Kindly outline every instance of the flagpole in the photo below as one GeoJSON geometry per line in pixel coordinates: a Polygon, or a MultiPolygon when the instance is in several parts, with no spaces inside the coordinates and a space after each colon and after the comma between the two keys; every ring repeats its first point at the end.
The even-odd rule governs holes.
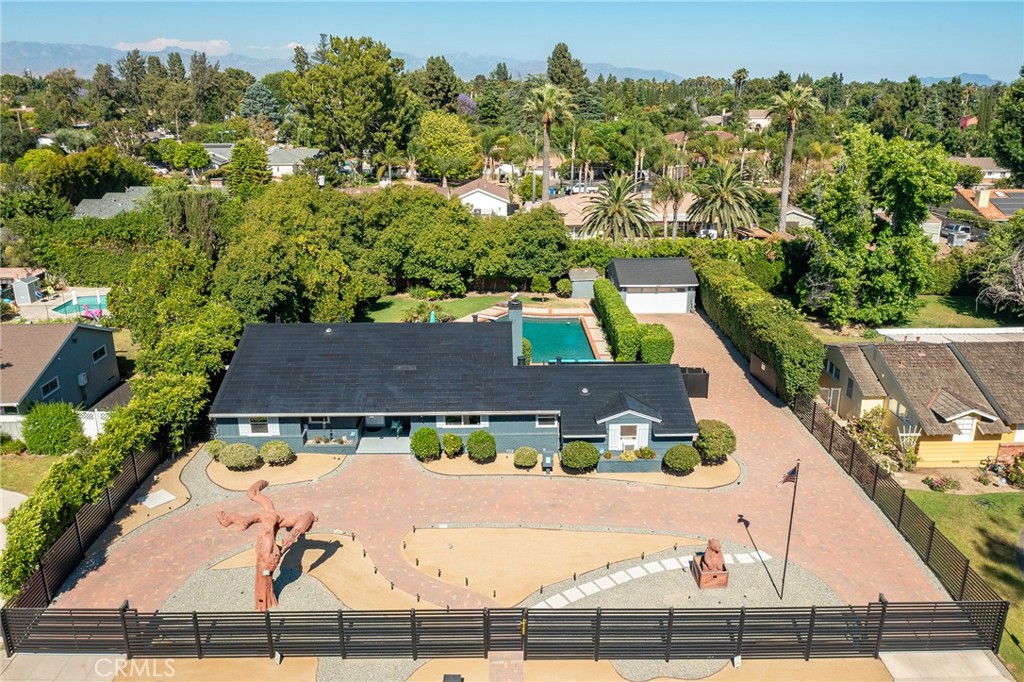
{"type": "Polygon", "coordinates": [[[786,582],[786,575],[788,567],[788,560],[795,508],[795,504],[797,489],[799,482],[799,478],[800,460],[798,459],[795,469],[796,473],[795,477],[791,509],[785,554],[784,564],[784,568],[781,585],[780,599],[784,597],[785,586],[786,582]]]}

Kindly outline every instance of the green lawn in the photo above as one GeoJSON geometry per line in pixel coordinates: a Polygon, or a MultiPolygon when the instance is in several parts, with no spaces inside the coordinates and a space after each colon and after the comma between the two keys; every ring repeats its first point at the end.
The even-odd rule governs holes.
{"type": "MultiPolygon", "coordinates": [[[[386,322],[399,322],[406,311],[416,306],[421,302],[406,295],[384,296],[366,311],[359,321],[386,322]]],[[[462,298],[437,301],[439,304],[457,319],[484,310],[501,301],[507,300],[507,295],[503,294],[495,295],[468,295],[462,298]]]]}
{"type": "Polygon", "coordinates": [[[29,496],[38,484],[45,476],[57,458],[49,456],[21,454],[23,455],[5,455],[0,458],[0,488],[22,493],[29,496]]]}
{"type": "Polygon", "coordinates": [[[911,328],[946,327],[991,327],[1022,324],[1022,320],[1007,314],[995,314],[986,306],[976,305],[975,298],[968,296],[952,296],[922,295],[917,298],[925,303],[906,326],[911,328]]]}
{"type": "Polygon", "coordinates": [[[907,490],[907,495],[915,502],[935,521],[937,526],[971,561],[972,567],[1002,596],[1012,603],[999,654],[1017,680],[1024,679],[1024,582],[1016,562],[1016,544],[1024,523],[1024,493],[998,493],[973,496],[913,490],[907,490]]]}
{"type": "Polygon", "coordinates": [[[122,379],[126,379],[130,377],[134,374],[134,369],[139,350],[138,346],[134,344],[131,338],[131,333],[126,329],[117,329],[113,334],[118,366],[122,379]]]}

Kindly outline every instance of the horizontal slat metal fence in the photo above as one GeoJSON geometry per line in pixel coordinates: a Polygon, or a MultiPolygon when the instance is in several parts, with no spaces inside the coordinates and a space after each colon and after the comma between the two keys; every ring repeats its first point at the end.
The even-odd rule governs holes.
{"type": "Polygon", "coordinates": [[[138,612],[124,604],[121,608],[88,610],[5,608],[0,613],[3,635],[9,653],[99,653],[148,658],[269,657],[279,654],[298,656],[336,656],[346,658],[482,658],[495,651],[522,651],[526,659],[645,659],[654,660],[756,658],[868,657],[891,651],[942,651],[996,648],[1008,604],[1001,602],[878,603],[861,606],[774,608],[664,609],[534,609],[195,613],[138,612]]]}
{"type": "Polygon", "coordinates": [[[28,578],[16,597],[9,602],[10,607],[42,608],[49,604],[56,593],[86,555],[86,551],[99,537],[113,520],[118,509],[130,498],[142,483],[165,458],[164,450],[154,447],[125,457],[120,472],[97,502],[84,504],[76,514],[73,522],[44,554],[37,569],[28,578]]]}

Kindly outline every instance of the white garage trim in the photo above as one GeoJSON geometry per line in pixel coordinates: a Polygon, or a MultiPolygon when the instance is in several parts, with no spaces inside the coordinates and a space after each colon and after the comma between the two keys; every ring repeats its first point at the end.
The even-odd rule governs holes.
{"type": "Polygon", "coordinates": [[[693,312],[694,290],[682,292],[648,293],[637,293],[623,292],[623,297],[630,311],[637,314],[676,313],[688,313],[693,312]]]}

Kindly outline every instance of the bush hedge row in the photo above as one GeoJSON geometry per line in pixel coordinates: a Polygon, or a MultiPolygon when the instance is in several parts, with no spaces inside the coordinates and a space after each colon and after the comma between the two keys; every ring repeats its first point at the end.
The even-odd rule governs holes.
{"type": "Polygon", "coordinates": [[[28,450],[31,454],[57,456],[63,455],[86,444],[86,440],[82,431],[82,425],[75,408],[71,403],[56,402],[54,403],[35,403],[25,417],[23,423],[23,437],[28,450]]]}
{"type": "Polygon", "coordinates": [[[641,324],[641,330],[640,361],[649,364],[667,364],[671,362],[674,349],[674,338],[671,332],[662,324],[641,324]]]}
{"type": "Polygon", "coordinates": [[[594,282],[594,303],[597,314],[607,337],[616,362],[632,362],[637,360],[641,343],[641,327],[612,282],[607,279],[599,279],[594,282]]]}
{"type": "Polygon", "coordinates": [[[263,465],[263,461],[256,447],[245,443],[233,443],[225,446],[219,453],[219,457],[218,461],[231,471],[247,471],[257,469],[263,465]]]}
{"type": "Polygon", "coordinates": [[[772,367],[777,376],[777,391],[784,399],[815,394],[825,353],[823,343],[813,336],[803,323],[798,312],[787,302],[776,298],[745,277],[737,264],[721,261],[709,260],[697,267],[697,271],[703,308],[711,319],[745,357],[753,353],[772,367]]]}

